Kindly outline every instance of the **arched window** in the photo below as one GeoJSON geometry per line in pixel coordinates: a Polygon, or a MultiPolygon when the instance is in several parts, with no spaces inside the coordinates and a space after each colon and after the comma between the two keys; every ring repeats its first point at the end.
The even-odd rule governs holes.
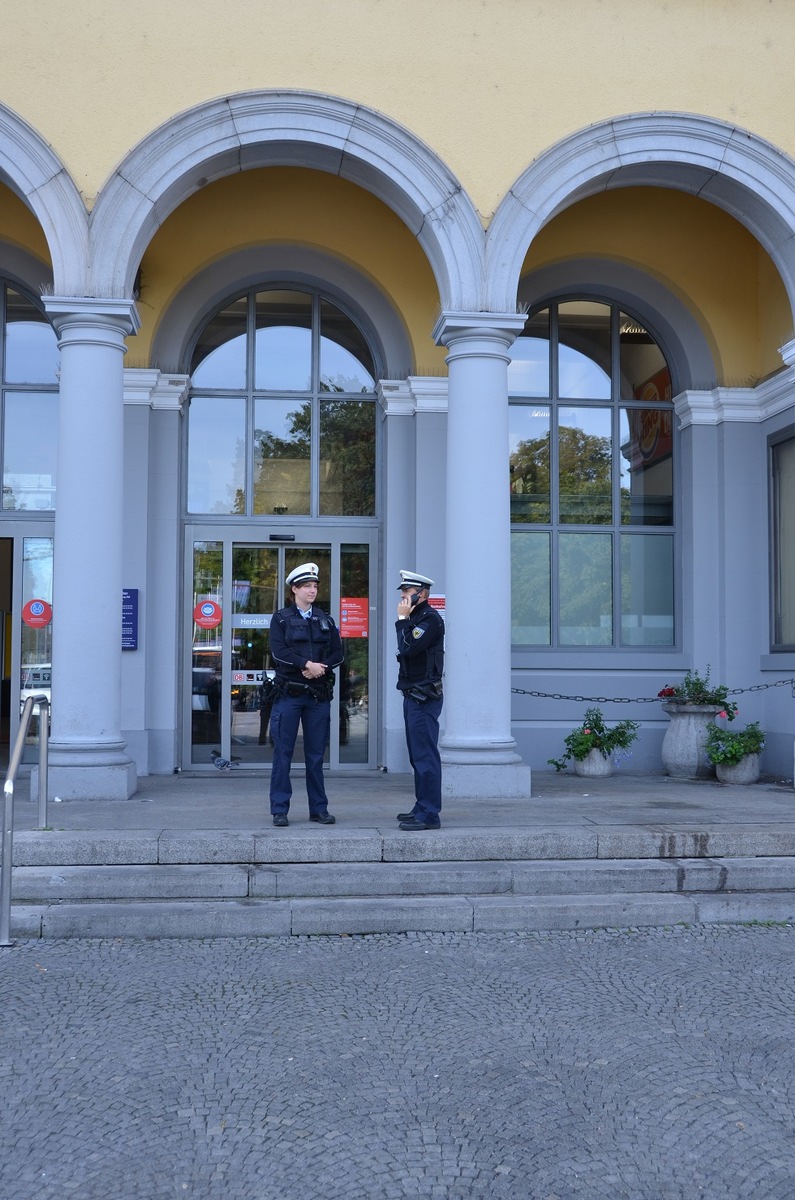
{"type": "Polygon", "coordinates": [[[512,524],[512,639],[516,646],[597,647],[670,647],[674,645],[674,437],[670,371],[659,345],[640,321],[617,306],[585,299],[566,299],[530,313],[523,335],[514,344],[509,368],[510,416],[509,456],[512,524]]]}
{"type": "Polygon", "coordinates": [[[375,507],[376,368],[372,351],[359,326],[336,304],[316,293],[292,289],[251,290],[225,305],[200,329],[190,363],[192,386],[189,411],[187,509],[190,514],[229,514],[253,517],[340,516],[374,516],[375,507]]]}
{"type": "Polygon", "coordinates": [[[55,495],[57,442],[57,375],[59,354],[56,335],[44,314],[31,299],[14,286],[0,282],[0,379],[2,383],[2,422],[0,426],[0,460],[2,464],[3,511],[40,512],[55,509],[55,495]]]}

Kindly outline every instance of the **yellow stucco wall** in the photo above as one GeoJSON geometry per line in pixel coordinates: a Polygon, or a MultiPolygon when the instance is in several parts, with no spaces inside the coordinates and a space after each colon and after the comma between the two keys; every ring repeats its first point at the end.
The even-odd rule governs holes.
{"type": "MultiPolygon", "coordinates": [[[[795,35],[795,5],[789,0],[640,0],[628,8],[626,0],[339,0],[257,0],[138,0],[134,8],[118,0],[37,0],[3,0],[0,101],[28,121],[61,157],[90,206],[104,182],[133,146],[176,113],[214,97],[251,89],[298,88],[343,96],[381,111],[423,138],[464,183],[485,224],[518,175],[544,148],[594,122],[632,111],[667,110],[706,114],[746,128],[795,154],[795,108],[790,81],[795,35]]],[[[429,340],[439,295],[418,243],[383,204],[344,181],[318,173],[274,169],[219,181],[191,198],[162,227],[143,258],[142,331],[131,347],[130,362],[144,363],[163,308],[191,275],[230,250],[273,240],[318,245],[356,265],[386,292],[409,329],[418,372],[443,369],[443,352],[429,340]]],[[[531,247],[525,268],[581,254],[615,256],[650,270],[680,294],[701,322],[726,383],[746,382],[781,367],[776,348],[792,335],[792,318],[780,280],[767,255],[736,221],[712,206],[672,191],[636,190],[593,197],[553,220],[531,247]]],[[[0,184],[0,236],[48,260],[43,234],[24,205],[0,184]]]]}
{"type": "Polygon", "coordinates": [[[680,298],[698,321],[714,355],[719,382],[729,386],[746,386],[782,367],[778,348],[793,336],[791,311],[783,284],[767,253],[738,221],[706,201],[668,189],[630,188],[600,194],[578,203],[555,218],[537,236],[524,262],[523,275],[555,261],[583,257],[602,257],[633,265],[655,277],[680,298]]]}
{"type": "Polygon", "coordinates": [[[89,203],[113,169],[140,139],[175,114],[210,98],[251,89],[302,88],[342,96],[384,112],[429,143],[465,185],[485,221],[526,164],[557,140],[594,122],[633,111],[669,110],[707,114],[754,131],[793,154],[795,130],[791,64],[795,39],[795,7],[790,0],[562,0],[308,0],[136,0],[135,5],[117,0],[3,0],[0,100],[31,123],[62,158],[89,203]]]}

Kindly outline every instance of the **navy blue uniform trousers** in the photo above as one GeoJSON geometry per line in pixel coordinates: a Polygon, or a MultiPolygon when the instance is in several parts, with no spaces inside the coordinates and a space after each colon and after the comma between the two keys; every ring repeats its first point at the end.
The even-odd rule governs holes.
{"type": "Polygon", "coordinates": [[[292,791],[290,772],[299,724],[302,728],[308,802],[310,815],[325,813],[329,807],[323,777],[323,760],[330,730],[330,702],[317,700],[307,694],[299,697],[281,696],[274,702],[271,714],[271,734],[275,743],[270,784],[270,807],[272,815],[288,813],[292,791]]]}
{"type": "Polygon", "coordinates": [[[441,808],[441,784],[442,776],[440,755],[438,750],[439,720],[443,705],[443,696],[420,704],[404,695],[403,710],[407,746],[415,783],[415,804],[414,809],[417,819],[431,823],[438,822],[441,808]]]}

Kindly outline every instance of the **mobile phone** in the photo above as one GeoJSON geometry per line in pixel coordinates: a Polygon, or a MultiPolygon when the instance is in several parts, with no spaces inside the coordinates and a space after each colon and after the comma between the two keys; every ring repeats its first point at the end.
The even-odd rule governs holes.
{"type": "Polygon", "coordinates": [[[411,595],[410,599],[412,607],[416,606],[420,599],[419,593],[415,593],[411,595]]]}

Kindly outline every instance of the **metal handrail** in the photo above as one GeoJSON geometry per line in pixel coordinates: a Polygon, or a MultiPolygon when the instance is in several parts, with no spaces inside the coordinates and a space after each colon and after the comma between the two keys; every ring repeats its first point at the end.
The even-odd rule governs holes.
{"type": "Polygon", "coordinates": [[[4,784],[4,816],[2,832],[0,891],[0,948],[15,945],[10,935],[11,887],[12,863],[14,786],[34,707],[39,705],[39,828],[46,828],[47,821],[49,714],[50,703],[48,697],[42,694],[28,696],[25,701],[4,784]]]}

